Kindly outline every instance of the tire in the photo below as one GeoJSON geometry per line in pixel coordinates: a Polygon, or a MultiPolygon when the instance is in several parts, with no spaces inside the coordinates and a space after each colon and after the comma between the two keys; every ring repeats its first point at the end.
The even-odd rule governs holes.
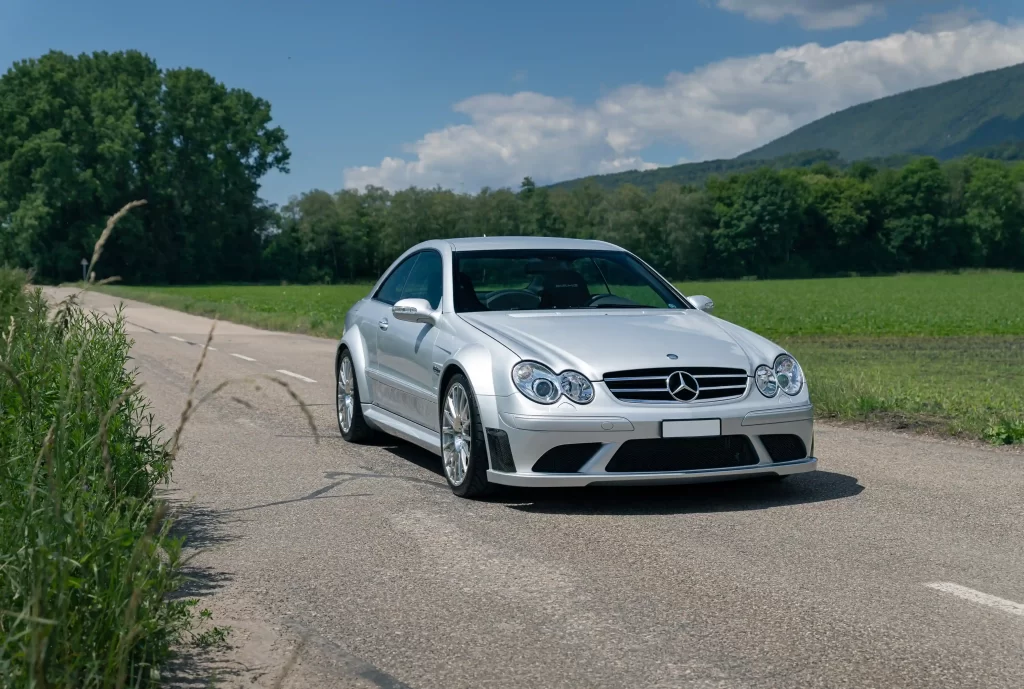
{"type": "Polygon", "coordinates": [[[450,488],[455,495],[466,498],[480,497],[491,492],[493,488],[486,476],[488,461],[483,430],[477,403],[466,376],[457,373],[450,379],[441,399],[440,417],[443,472],[450,488]],[[468,440],[469,451],[464,450],[468,440]],[[469,432],[465,431],[467,424],[469,432]]]}
{"type": "Polygon", "coordinates": [[[338,374],[336,380],[336,415],[342,437],[348,442],[360,444],[365,443],[373,438],[374,432],[365,421],[362,413],[357,381],[354,369],[354,363],[347,348],[343,353],[338,365],[338,374]],[[348,427],[346,431],[346,421],[348,421],[348,427]],[[342,414],[347,409],[347,415],[342,414]]]}

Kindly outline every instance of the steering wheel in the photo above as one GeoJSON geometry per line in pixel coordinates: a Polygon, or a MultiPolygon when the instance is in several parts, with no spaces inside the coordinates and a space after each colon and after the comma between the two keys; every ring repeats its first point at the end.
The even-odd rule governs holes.
{"type": "Polygon", "coordinates": [[[536,294],[528,290],[518,289],[511,289],[494,292],[486,297],[485,304],[488,310],[501,311],[533,309],[539,305],[540,297],[536,294]]]}

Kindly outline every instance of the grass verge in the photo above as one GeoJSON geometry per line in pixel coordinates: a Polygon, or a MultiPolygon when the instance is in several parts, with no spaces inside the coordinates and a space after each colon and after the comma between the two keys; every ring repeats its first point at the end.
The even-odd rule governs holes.
{"type": "Polygon", "coordinates": [[[807,373],[812,399],[819,417],[883,423],[888,426],[917,429],[945,435],[983,439],[996,445],[1024,443],[1024,348],[1024,338],[1003,336],[965,337],[868,338],[804,337],[786,338],[780,341],[801,363],[807,373]]]}
{"type": "Polygon", "coordinates": [[[72,304],[62,305],[51,319],[40,291],[25,291],[25,275],[6,269],[0,272],[0,319],[4,330],[0,346],[0,661],[0,687],[119,687],[154,683],[173,646],[191,625],[190,601],[170,601],[167,596],[179,586],[180,540],[170,537],[165,505],[155,498],[156,487],[170,476],[171,461],[131,371],[126,369],[130,344],[119,316],[112,322],[87,314],[72,304]]]}
{"type": "MultiPolygon", "coordinates": [[[[1024,274],[998,271],[978,271],[955,274],[926,274],[836,279],[686,283],[679,286],[687,294],[706,294],[716,300],[715,314],[779,342],[797,356],[807,372],[812,396],[819,414],[827,418],[864,420],[986,440],[998,444],[1024,443],[1024,396],[1019,394],[1024,368],[1024,309],[1020,308],[1020,294],[1024,294],[1024,274]]],[[[345,312],[369,291],[371,285],[140,287],[106,286],[99,289],[118,296],[264,328],[333,337],[341,336],[345,312]]]]}

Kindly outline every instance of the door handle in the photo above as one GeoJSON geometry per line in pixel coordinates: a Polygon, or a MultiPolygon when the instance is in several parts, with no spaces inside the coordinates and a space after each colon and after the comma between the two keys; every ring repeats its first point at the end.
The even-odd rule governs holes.
{"type": "Polygon", "coordinates": [[[389,325],[388,321],[385,317],[384,319],[379,320],[378,325],[380,329],[385,331],[388,329],[389,325]]]}

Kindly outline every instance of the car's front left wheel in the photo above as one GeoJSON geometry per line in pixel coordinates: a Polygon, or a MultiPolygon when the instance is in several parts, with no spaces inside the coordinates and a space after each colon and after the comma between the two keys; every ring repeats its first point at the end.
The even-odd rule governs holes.
{"type": "Polygon", "coordinates": [[[488,462],[482,425],[476,401],[468,381],[463,374],[455,374],[448,383],[442,399],[441,416],[441,437],[443,466],[446,479],[453,493],[461,497],[477,497],[490,492],[491,488],[486,475],[488,462]]]}
{"type": "Polygon", "coordinates": [[[350,352],[346,348],[343,352],[339,363],[336,389],[337,393],[337,417],[341,434],[346,441],[354,443],[364,443],[371,439],[374,433],[365,420],[362,413],[357,381],[350,352]]]}

